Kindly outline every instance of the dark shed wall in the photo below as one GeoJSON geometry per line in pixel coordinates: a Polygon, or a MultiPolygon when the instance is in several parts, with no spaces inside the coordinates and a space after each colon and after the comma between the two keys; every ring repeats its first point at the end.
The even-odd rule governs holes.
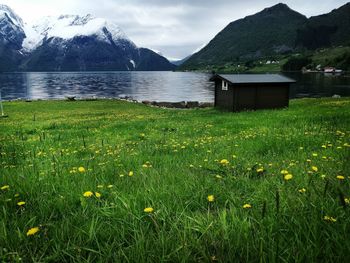
{"type": "Polygon", "coordinates": [[[234,88],[235,96],[234,106],[233,110],[236,111],[255,109],[256,99],[256,88],[255,86],[247,85],[242,85],[236,86],[235,84],[234,88]]]}
{"type": "Polygon", "coordinates": [[[289,84],[279,83],[281,84],[260,85],[262,86],[257,87],[257,94],[256,109],[267,109],[280,108],[287,107],[289,104],[289,84]]]}
{"type": "Polygon", "coordinates": [[[222,80],[218,79],[215,82],[215,106],[221,108],[233,111],[233,89],[231,85],[230,84],[227,91],[222,90],[222,80]]]}
{"type": "Polygon", "coordinates": [[[237,111],[245,110],[266,109],[281,108],[289,106],[289,84],[283,83],[261,83],[259,84],[238,84],[234,85],[235,98],[234,105],[234,110],[237,111]]]}

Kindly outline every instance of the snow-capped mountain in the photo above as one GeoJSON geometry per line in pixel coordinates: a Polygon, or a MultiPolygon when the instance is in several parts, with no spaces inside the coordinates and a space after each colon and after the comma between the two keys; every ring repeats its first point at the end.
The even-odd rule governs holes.
{"type": "Polygon", "coordinates": [[[66,41],[80,36],[95,36],[98,40],[110,43],[112,42],[117,43],[121,41],[127,41],[133,44],[128,38],[124,32],[120,29],[118,25],[101,18],[96,18],[89,14],[83,17],[75,15],[62,15],[58,17],[45,17],[38,20],[32,25],[27,25],[24,27],[26,38],[23,44],[23,48],[30,51],[34,49],[45,40],[51,38],[58,38],[66,41]]]}
{"type": "Polygon", "coordinates": [[[0,5],[0,71],[11,71],[16,69],[19,62],[23,54],[20,51],[22,48],[23,39],[25,38],[25,34],[23,28],[23,22],[21,18],[15,14],[13,10],[8,7],[4,5],[0,5]]]}
{"type": "Polygon", "coordinates": [[[19,27],[23,27],[24,24],[22,19],[9,7],[5,5],[0,4],[0,17],[3,16],[7,15],[12,21],[12,23],[19,27]]]}
{"type": "MultiPolygon", "coordinates": [[[[150,50],[137,47],[126,35],[115,22],[101,18],[97,18],[91,15],[82,16],[72,15],[63,15],[56,17],[44,17],[32,24],[27,24],[8,7],[4,5],[0,5],[0,42],[5,44],[12,49],[17,51],[22,56],[18,65],[18,70],[45,71],[66,71],[105,70],[172,70],[175,66],[162,56],[150,50]]],[[[1,60],[3,56],[0,52],[1,60]]]]}

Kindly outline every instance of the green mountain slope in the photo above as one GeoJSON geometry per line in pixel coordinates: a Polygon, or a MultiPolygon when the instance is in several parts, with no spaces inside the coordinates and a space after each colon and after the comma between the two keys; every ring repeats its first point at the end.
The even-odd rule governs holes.
{"type": "MultiPolygon", "coordinates": [[[[316,49],[323,48],[331,48],[341,46],[350,46],[350,2],[339,8],[334,10],[328,14],[312,17],[308,19],[304,16],[292,10],[286,4],[278,4],[272,7],[266,9],[254,15],[232,22],[213,39],[208,45],[185,62],[179,69],[186,70],[228,68],[228,70],[243,64],[259,64],[261,68],[261,59],[265,60],[287,60],[290,55],[297,53],[305,53],[306,57],[312,55],[316,49]]],[[[340,63],[342,68],[347,68],[347,58],[344,63],[340,63]]],[[[330,60],[330,64],[339,65],[338,64],[330,60]]],[[[248,65],[248,68],[254,68],[254,65],[248,65]]],[[[244,70],[246,67],[242,67],[238,70],[244,70]]]]}
{"type": "Polygon", "coordinates": [[[231,23],[222,31],[203,49],[199,52],[193,55],[183,66],[183,68],[200,67],[206,65],[216,65],[244,59],[252,59],[274,54],[279,54],[289,52],[293,50],[297,36],[297,29],[308,20],[306,17],[292,10],[286,4],[279,4],[266,9],[254,15],[236,21],[231,23]]]}
{"type": "Polygon", "coordinates": [[[299,46],[304,47],[308,49],[314,49],[324,47],[328,47],[340,45],[350,45],[350,3],[347,4],[339,8],[334,10],[330,13],[318,16],[312,17],[298,30],[297,42],[295,43],[299,46]]]}

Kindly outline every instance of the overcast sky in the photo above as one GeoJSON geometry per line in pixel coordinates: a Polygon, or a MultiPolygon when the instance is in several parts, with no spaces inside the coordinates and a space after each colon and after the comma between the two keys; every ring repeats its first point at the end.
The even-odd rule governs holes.
{"type": "MultiPolygon", "coordinates": [[[[68,14],[77,14],[81,15],[90,14],[96,16],[115,20],[129,37],[139,46],[145,47],[160,51],[163,55],[169,58],[182,58],[192,53],[197,49],[207,43],[230,22],[258,12],[265,8],[281,2],[273,0],[54,0],[0,0],[0,4],[7,4],[28,23],[42,16],[68,14]]],[[[282,2],[287,4],[293,9],[309,17],[329,12],[350,1],[348,0],[286,0],[282,2]]]]}

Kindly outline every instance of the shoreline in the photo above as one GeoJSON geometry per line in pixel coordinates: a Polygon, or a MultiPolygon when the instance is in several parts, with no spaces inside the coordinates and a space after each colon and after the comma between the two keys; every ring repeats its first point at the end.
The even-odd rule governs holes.
{"type": "MultiPolygon", "coordinates": [[[[134,103],[144,104],[149,105],[147,104],[158,103],[193,103],[191,102],[202,104],[206,104],[215,103],[212,101],[202,101],[184,100],[180,101],[150,100],[137,100],[130,97],[86,97],[68,96],[64,98],[29,98],[31,99],[26,98],[6,99],[2,98],[2,102],[25,102],[48,101],[68,101],[72,102],[77,101],[101,101],[105,100],[112,101],[110,100],[121,101],[126,101],[134,103]]],[[[289,98],[289,100],[306,99],[332,98],[349,98],[350,96],[343,96],[335,94],[328,96],[323,96],[315,94],[299,93],[294,96],[289,98]]]]}

